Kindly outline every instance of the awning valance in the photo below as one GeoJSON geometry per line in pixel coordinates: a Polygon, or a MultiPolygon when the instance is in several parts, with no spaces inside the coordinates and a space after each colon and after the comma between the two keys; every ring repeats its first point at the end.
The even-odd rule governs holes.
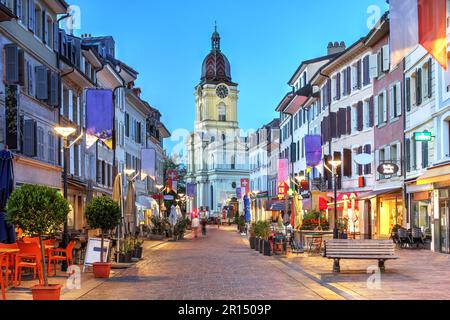
{"type": "Polygon", "coordinates": [[[430,169],[417,179],[417,185],[423,185],[441,182],[448,181],[450,181],[450,165],[447,165],[439,167],[433,168],[430,169]]]}
{"type": "Polygon", "coordinates": [[[383,195],[387,195],[392,194],[399,192],[403,189],[399,188],[389,188],[387,189],[377,190],[364,194],[357,198],[357,200],[369,200],[376,197],[383,195]]]}

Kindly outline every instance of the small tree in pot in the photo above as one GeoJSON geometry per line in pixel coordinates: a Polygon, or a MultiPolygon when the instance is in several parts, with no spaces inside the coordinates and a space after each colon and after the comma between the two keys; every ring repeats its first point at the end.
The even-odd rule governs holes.
{"type": "Polygon", "coordinates": [[[250,248],[254,250],[255,249],[256,233],[255,227],[256,229],[256,224],[254,223],[252,223],[249,231],[250,233],[249,241],[250,245],[250,248]]]}
{"type": "Polygon", "coordinates": [[[105,264],[104,249],[103,251],[104,243],[104,237],[106,232],[115,229],[119,224],[121,217],[120,209],[118,204],[110,198],[106,197],[100,197],[95,199],[90,203],[88,205],[85,212],[86,218],[90,227],[96,229],[101,229],[101,244],[100,263],[94,263],[93,267],[95,277],[100,278],[109,278],[111,264],[107,262],[105,264]]]}
{"type": "Polygon", "coordinates": [[[266,256],[271,256],[271,247],[269,239],[271,234],[271,227],[269,223],[267,222],[262,222],[261,225],[261,237],[263,240],[263,248],[262,253],[266,256]]]}
{"type": "Polygon", "coordinates": [[[54,234],[59,231],[66,220],[67,216],[70,211],[69,203],[64,198],[58,190],[42,186],[32,185],[24,185],[12,193],[7,204],[7,218],[8,222],[19,227],[26,233],[30,235],[39,237],[40,248],[42,260],[41,262],[43,270],[44,285],[38,285],[31,288],[34,300],[59,300],[62,285],[49,285],[45,256],[45,247],[43,241],[43,236],[54,234]]]}

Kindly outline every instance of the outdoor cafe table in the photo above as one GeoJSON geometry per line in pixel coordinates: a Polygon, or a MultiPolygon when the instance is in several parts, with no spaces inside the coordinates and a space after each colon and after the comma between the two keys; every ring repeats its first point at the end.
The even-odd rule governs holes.
{"type": "Polygon", "coordinates": [[[333,238],[333,231],[315,231],[311,230],[305,231],[307,230],[303,230],[301,231],[302,243],[304,247],[309,245],[309,244],[313,239],[314,238],[320,238],[323,240],[321,241],[331,239],[333,238]]]}
{"type": "Polygon", "coordinates": [[[0,248],[0,254],[12,254],[19,253],[20,250],[19,249],[5,248],[0,248]]]}

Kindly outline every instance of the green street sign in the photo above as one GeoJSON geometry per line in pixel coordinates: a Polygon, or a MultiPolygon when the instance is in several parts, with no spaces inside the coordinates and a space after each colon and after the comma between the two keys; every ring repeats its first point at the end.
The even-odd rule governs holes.
{"type": "Polygon", "coordinates": [[[433,137],[431,133],[432,132],[425,131],[423,132],[418,132],[414,133],[414,140],[420,142],[428,142],[432,141],[433,137]]]}

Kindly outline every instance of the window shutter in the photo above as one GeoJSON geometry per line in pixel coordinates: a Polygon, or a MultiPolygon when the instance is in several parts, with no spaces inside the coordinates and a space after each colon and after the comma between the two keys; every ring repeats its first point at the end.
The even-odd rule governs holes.
{"type": "Polygon", "coordinates": [[[349,67],[351,66],[347,67],[347,95],[350,95],[352,91],[352,85],[351,87],[352,79],[351,67],[349,67]]]}
{"type": "Polygon", "coordinates": [[[351,135],[352,131],[352,121],[351,117],[352,109],[351,107],[347,107],[346,112],[346,131],[347,135],[351,135]]]}
{"type": "Polygon", "coordinates": [[[397,116],[401,116],[402,114],[402,98],[401,87],[401,83],[399,82],[395,84],[396,90],[396,105],[395,107],[397,112],[396,113],[397,116]]]}
{"type": "Polygon", "coordinates": [[[395,110],[394,112],[395,104],[395,91],[394,86],[391,86],[389,90],[389,118],[392,119],[395,117],[395,110]]]}
{"type": "Polygon", "coordinates": [[[18,65],[19,79],[18,84],[21,86],[25,86],[26,82],[26,64],[25,55],[23,50],[19,50],[18,55],[18,65]]]}
{"type": "Polygon", "coordinates": [[[406,111],[409,112],[411,111],[411,78],[406,78],[405,85],[405,95],[406,111]]]}
{"type": "MultiPolygon", "coordinates": [[[[381,151],[377,150],[375,152],[375,163],[377,167],[381,164],[380,161],[380,152],[381,151]]],[[[376,180],[379,181],[380,179],[380,175],[377,169],[375,176],[376,174],[376,180]]]]}
{"type": "Polygon", "coordinates": [[[390,54],[389,45],[385,45],[382,49],[383,53],[382,57],[383,59],[383,70],[384,72],[388,72],[390,68],[390,54]]]}
{"type": "Polygon", "coordinates": [[[405,141],[405,145],[406,167],[406,172],[411,172],[411,141],[408,137],[405,141]]]}
{"type": "Polygon", "coordinates": [[[29,0],[28,3],[28,26],[29,30],[35,33],[35,4],[34,0],[29,0]]]}
{"type": "Polygon", "coordinates": [[[23,154],[29,157],[36,157],[37,155],[37,125],[36,121],[32,120],[26,120],[24,121],[23,142],[23,154]]]}
{"type": "Polygon", "coordinates": [[[39,66],[37,67],[36,68],[36,98],[40,100],[47,100],[48,98],[48,75],[47,68],[44,66],[39,66]]]}
{"type": "Polygon", "coordinates": [[[431,57],[428,62],[428,69],[427,67],[428,75],[427,79],[428,81],[428,98],[431,98],[432,96],[433,83],[432,82],[432,77],[433,65],[431,57]]]}
{"type": "Polygon", "coordinates": [[[402,163],[402,147],[401,143],[397,143],[397,160],[398,160],[397,164],[399,168],[399,170],[397,174],[398,176],[402,176],[402,170],[403,172],[402,163]]]}
{"type": "Polygon", "coordinates": [[[33,96],[33,69],[30,61],[28,61],[26,62],[27,72],[27,93],[31,96],[33,96]]]}
{"type": "Polygon", "coordinates": [[[383,106],[383,123],[386,123],[387,121],[387,99],[386,90],[383,94],[383,102],[382,100],[383,106]]]}
{"type": "MultiPolygon", "coordinates": [[[[362,165],[358,165],[358,174],[359,176],[363,176],[363,167],[362,165]]],[[[363,150],[363,148],[361,147],[359,147],[357,153],[358,154],[362,154],[363,150]]]]}
{"type": "Polygon", "coordinates": [[[364,86],[369,84],[370,82],[370,56],[365,56],[363,60],[363,84],[364,86]]]}
{"type": "Polygon", "coordinates": [[[357,106],[357,129],[358,131],[362,131],[363,129],[363,103],[364,102],[360,101],[357,106]]]}
{"type": "Polygon", "coordinates": [[[42,39],[44,43],[44,44],[48,44],[48,31],[49,33],[47,22],[47,13],[45,9],[42,12],[42,31],[43,29],[42,35],[42,39]]]}
{"type": "Polygon", "coordinates": [[[59,52],[60,41],[59,36],[60,35],[59,30],[59,26],[57,22],[54,23],[53,32],[53,49],[55,52],[59,52]]]}
{"type": "Polygon", "coordinates": [[[369,127],[371,127],[371,129],[374,125],[375,116],[374,111],[374,98],[372,95],[369,100],[369,127]]]}
{"type": "Polygon", "coordinates": [[[429,162],[428,142],[422,142],[422,168],[428,168],[429,162]]]}
{"type": "Polygon", "coordinates": [[[337,100],[340,100],[341,98],[341,75],[342,74],[338,73],[336,79],[336,96],[337,100]]]}
{"type": "Polygon", "coordinates": [[[361,89],[362,79],[361,75],[362,69],[361,62],[362,64],[361,60],[358,60],[356,69],[357,75],[357,89],[361,89]]]}
{"type": "Polygon", "coordinates": [[[73,121],[73,91],[69,89],[68,92],[68,116],[70,121],[73,121]]]}
{"type": "Polygon", "coordinates": [[[411,154],[412,160],[412,170],[417,170],[417,141],[413,140],[411,140],[412,146],[412,150],[411,154]]]}
{"type": "Polygon", "coordinates": [[[343,96],[346,96],[347,94],[347,79],[348,81],[347,74],[347,69],[344,69],[342,73],[343,81],[343,96]]]}
{"type": "Polygon", "coordinates": [[[379,77],[378,76],[378,56],[375,54],[369,56],[369,75],[370,79],[379,77]]]}
{"type": "Polygon", "coordinates": [[[375,97],[375,103],[374,112],[375,126],[377,126],[381,123],[379,123],[379,119],[380,101],[380,96],[378,95],[376,96],[375,97]]]}
{"type": "MultiPolygon", "coordinates": [[[[370,164],[368,164],[364,166],[365,175],[369,175],[372,174],[372,165],[370,164]]],[[[367,145],[364,147],[364,151],[365,153],[370,155],[372,153],[371,146],[372,145],[367,145]]]]}
{"type": "Polygon", "coordinates": [[[419,106],[422,102],[422,70],[421,68],[417,70],[416,77],[416,105],[419,106]]]}
{"type": "Polygon", "coordinates": [[[56,107],[58,106],[59,82],[59,77],[57,73],[51,72],[49,76],[50,83],[49,88],[49,105],[56,107]]]}
{"type": "Polygon", "coordinates": [[[329,119],[330,123],[330,128],[331,134],[330,139],[333,138],[337,138],[337,115],[335,112],[331,112],[330,115],[329,119]]]}
{"type": "Polygon", "coordinates": [[[19,50],[17,46],[15,45],[6,45],[4,46],[5,50],[5,82],[10,85],[15,84],[19,82],[19,50]]]}
{"type": "Polygon", "coordinates": [[[332,88],[331,79],[328,79],[327,84],[327,100],[328,104],[326,105],[330,106],[331,105],[332,97],[331,98],[332,94],[332,88]]]}
{"type": "Polygon", "coordinates": [[[352,151],[349,149],[344,149],[343,152],[343,172],[344,176],[352,178],[352,151]]]}

